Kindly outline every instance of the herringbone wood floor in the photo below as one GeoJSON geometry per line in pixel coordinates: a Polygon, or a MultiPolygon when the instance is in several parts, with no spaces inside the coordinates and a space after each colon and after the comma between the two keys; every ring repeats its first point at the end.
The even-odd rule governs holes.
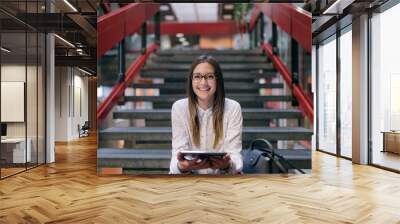
{"type": "Polygon", "coordinates": [[[43,166],[4,180],[0,181],[0,223],[173,223],[324,223],[400,223],[400,175],[367,166],[352,165],[349,161],[340,159],[318,152],[313,155],[313,173],[309,175],[275,175],[220,177],[205,176],[185,177],[155,176],[106,176],[100,177],[96,175],[96,139],[92,137],[67,144],[58,144],[56,152],[57,163],[43,166]]]}

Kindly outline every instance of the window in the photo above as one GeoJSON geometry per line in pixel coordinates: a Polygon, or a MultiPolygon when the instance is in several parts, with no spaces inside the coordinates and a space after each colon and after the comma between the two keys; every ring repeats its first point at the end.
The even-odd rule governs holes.
{"type": "MultiPolygon", "coordinates": [[[[372,159],[372,163],[378,165],[398,170],[400,170],[400,155],[387,150],[387,147],[384,146],[384,136],[383,132],[400,131],[400,64],[398,60],[398,52],[400,52],[400,46],[399,42],[400,36],[400,32],[396,28],[400,19],[400,4],[399,4],[379,14],[375,14],[371,19],[371,71],[371,112],[370,110],[371,121],[372,159]]],[[[395,147],[399,148],[399,144],[395,147]]]]}
{"type": "Polygon", "coordinates": [[[340,154],[345,157],[352,158],[352,38],[351,25],[348,28],[344,30],[342,35],[340,37],[340,154]]]}
{"type": "Polygon", "coordinates": [[[318,90],[318,113],[318,149],[324,151],[332,153],[336,153],[336,116],[336,74],[337,76],[336,67],[336,36],[331,36],[326,42],[321,44],[318,49],[318,90]]]}
{"type": "MultiPolygon", "coordinates": [[[[1,48],[0,67],[0,84],[1,91],[0,104],[2,131],[2,137],[0,147],[0,178],[2,178],[18,173],[45,163],[45,71],[44,67],[45,63],[45,35],[2,11],[0,14],[1,20],[5,20],[0,25],[0,44],[1,48]]],[[[45,1],[26,2],[18,1],[8,1],[2,5],[9,9],[19,8],[22,17],[24,13],[41,13],[41,6],[45,1]]]]}

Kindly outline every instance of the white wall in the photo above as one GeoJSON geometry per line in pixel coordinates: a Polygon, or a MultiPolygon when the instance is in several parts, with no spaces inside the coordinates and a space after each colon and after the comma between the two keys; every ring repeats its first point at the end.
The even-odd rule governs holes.
{"type": "MultiPolygon", "coordinates": [[[[21,82],[26,82],[25,78],[26,74],[26,68],[28,73],[28,79],[31,74],[36,74],[36,66],[29,66],[25,67],[25,65],[11,64],[3,64],[1,67],[1,81],[8,82],[6,81],[12,82],[16,81],[21,82]]],[[[26,122],[7,122],[7,137],[25,137],[25,130],[26,122]]],[[[27,102],[28,106],[35,107],[36,109],[36,88],[27,88],[27,102]],[[33,101],[34,105],[30,105],[33,101]]],[[[37,117],[36,118],[36,113],[28,113],[27,116],[28,122],[36,121],[37,117]]],[[[34,128],[32,124],[28,124],[28,136],[29,138],[30,128],[36,129],[36,124],[34,128]]],[[[29,85],[33,85],[36,86],[36,80],[29,80],[29,85]]],[[[6,110],[9,108],[1,108],[1,110],[6,110]]],[[[29,109],[28,112],[32,112],[29,109]]]]}
{"type": "Polygon", "coordinates": [[[78,69],[70,67],[56,67],[56,77],[55,108],[56,130],[55,141],[67,141],[79,138],[78,137],[78,124],[82,126],[88,119],[88,78],[81,72],[78,69]]]}
{"type": "Polygon", "coordinates": [[[55,141],[68,141],[68,123],[67,125],[69,115],[68,110],[68,102],[69,98],[68,93],[69,92],[68,88],[69,84],[68,69],[67,67],[56,67],[55,70],[55,141]]]}
{"type": "MultiPolygon", "coordinates": [[[[18,109],[20,113],[26,114],[26,121],[23,117],[23,121],[19,122],[7,122],[7,138],[25,138],[27,135],[29,147],[31,150],[32,162],[36,162],[36,158],[38,158],[40,163],[44,163],[45,144],[44,135],[45,134],[44,127],[45,123],[44,116],[44,95],[45,91],[43,87],[44,85],[43,79],[44,77],[41,66],[36,66],[14,63],[12,64],[2,64],[1,69],[1,82],[24,82],[26,86],[26,107],[24,101],[21,108],[18,109]]],[[[1,109],[3,113],[17,113],[10,107],[2,107],[1,109]]],[[[20,90],[20,94],[24,94],[24,89],[20,90]]],[[[2,95],[2,98],[7,97],[6,95],[2,95]]]]}
{"type": "MultiPolygon", "coordinates": [[[[81,89],[81,102],[82,112],[80,116],[76,116],[80,119],[78,121],[81,126],[87,121],[89,120],[89,100],[88,81],[88,76],[75,76],[76,78],[76,85],[80,87],[81,89]]],[[[77,126],[78,122],[74,125],[77,126]]],[[[81,73],[79,74],[83,75],[85,74],[81,73]]]]}
{"type": "MultiPolygon", "coordinates": [[[[25,65],[12,64],[4,65],[4,63],[1,67],[1,81],[12,81],[25,82],[26,69],[25,65]]],[[[7,123],[7,137],[25,137],[25,122],[10,122],[12,123],[7,123]]],[[[1,108],[1,110],[7,110],[7,108],[1,108]]],[[[30,70],[29,66],[27,70],[30,70]]]]}

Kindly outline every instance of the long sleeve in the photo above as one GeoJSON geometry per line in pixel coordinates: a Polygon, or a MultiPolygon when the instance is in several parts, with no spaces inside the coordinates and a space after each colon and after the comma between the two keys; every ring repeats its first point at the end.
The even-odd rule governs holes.
{"type": "MultiPolygon", "coordinates": [[[[207,128],[212,126],[212,108],[205,110],[198,108],[200,123],[200,128],[201,132],[200,139],[200,146],[196,146],[191,142],[189,126],[188,102],[187,98],[185,99],[179,100],[174,103],[171,110],[172,134],[172,149],[170,167],[170,174],[179,174],[181,173],[178,167],[177,153],[183,150],[193,150],[206,151],[211,149],[215,133],[213,128],[207,128]]],[[[225,99],[224,130],[224,135],[222,143],[214,150],[219,151],[223,151],[229,153],[231,159],[230,169],[227,171],[217,169],[215,170],[210,168],[191,171],[194,173],[204,174],[233,173],[231,174],[241,173],[243,163],[241,154],[242,146],[242,115],[240,105],[238,102],[230,99],[225,99]]]]}
{"type": "Polygon", "coordinates": [[[180,106],[177,101],[172,107],[171,112],[172,134],[172,155],[170,165],[170,174],[179,174],[181,173],[177,165],[178,162],[177,157],[177,153],[180,151],[189,149],[189,137],[186,129],[185,126],[183,116],[182,118],[183,113],[180,109],[181,104],[180,106]]]}
{"type": "Polygon", "coordinates": [[[236,102],[234,109],[228,118],[228,123],[226,132],[226,136],[222,147],[223,147],[224,151],[229,153],[231,158],[231,162],[230,166],[229,173],[234,174],[241,173],[243,166],[243,162],[241,154],[242,146],[242,124],[243,120],[242,115],[240,104],[236,102]]]}

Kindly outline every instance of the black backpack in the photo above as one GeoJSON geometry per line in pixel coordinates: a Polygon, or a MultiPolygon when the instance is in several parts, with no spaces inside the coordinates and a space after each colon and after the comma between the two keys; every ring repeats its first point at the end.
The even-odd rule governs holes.
{"type": "Polygon", "coordinates": [[[281,155],[275,150],[270,142],[264,139],[257,139],[252,141],[249,149],[242,150],[243,164],[243,173],[288,173],[289,169],[297,170],[301,173],[305,173],[304,171],[295,167],[281,155]]]}

